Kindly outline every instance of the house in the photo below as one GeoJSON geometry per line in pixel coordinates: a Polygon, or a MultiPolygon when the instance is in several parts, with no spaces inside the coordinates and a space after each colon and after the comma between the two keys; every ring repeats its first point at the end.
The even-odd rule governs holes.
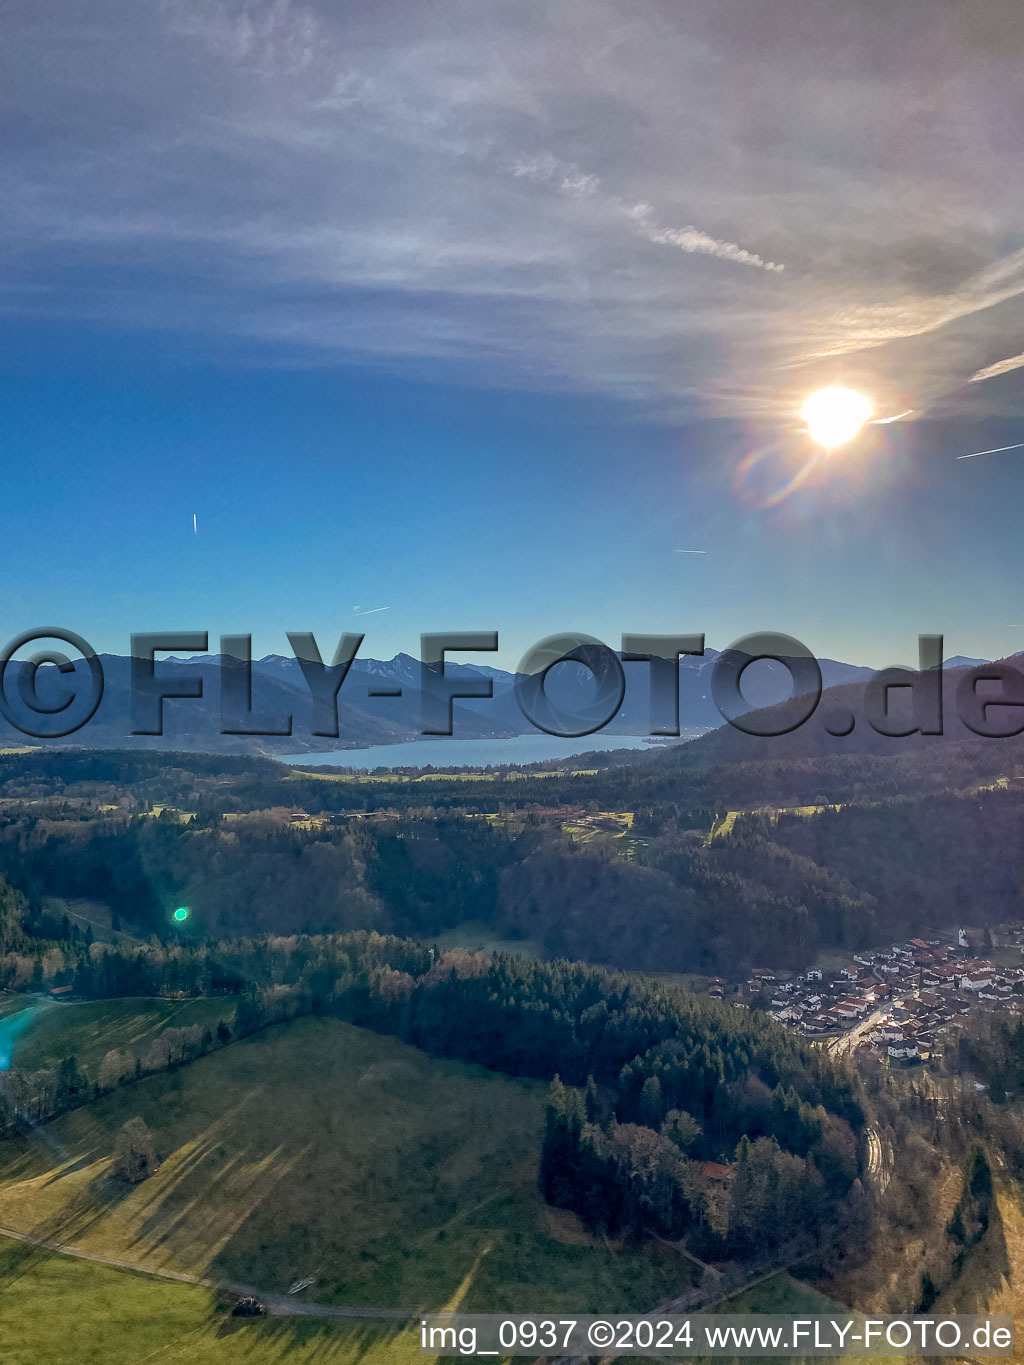
{"type": "Polygon", "coordinates": [[[977,992],[995,985],[995,973],[990,969],[980,968],[963,974],[960,985],[962,989],[977,992]]]}
{"type": "Polygon", "coordinates": [[[49,993],[51,999],[64,1002],[71,1000],[73,995],[73,987],[69,985],[57,987],[52,987],[49,993]]]}
{"type": "Polygon", "coordinates": [[[846,999],[833,1006],[831,1012],[845,1019],[855,1019],[865,1012],[866,1004],[860,1000],[846,999]]]}
{"type": "Polygon", "coordinates": [[[732,1178],[733,1170],[731,1166],[711,1161],[707,1161],[702,1164],[702,1172],[705,1178],[713,1182],[724,1183],[732,1178]]]}
{"type": "Polygon", "coordinates": [[[805,980],[809,983],[822,981],[822,971],[817,968],[812,968],[805,974],[805,980]]]}
{"type": "Polygon", "coordinates": [[[840,975],[848,981],[852,982],[857,980],[859,970],[856,965],[850,965],[840,969],[840,975]]]}
{"type": "Polygon", "coordinates": [[[918,1054],[917,1042],[912,1041],[894,1042],[888,1046],[888,1054],[890,1058],[897,1059],[917,1058],[918,1054]]]}

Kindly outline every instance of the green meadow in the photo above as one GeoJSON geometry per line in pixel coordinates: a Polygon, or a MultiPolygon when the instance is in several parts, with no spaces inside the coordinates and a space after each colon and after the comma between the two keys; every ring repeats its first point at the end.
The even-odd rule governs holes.
{"type": "Polygon", "coordinates": [[[427,1056],[419,1050],[331,1019],[307,1018],[270,1029],[176,1070],[122,1088],[46,1126],[45,1135],[0,1142],[0,1225],[148,1267],[161,1267],[281,1293],[302,1275],[315,1277],[307,1296],[332,1305],[434,1310],[453,1303],[477,1310],[620,1310],[653,1306],[690,1284],[690,1264],[662,1246],[622,1247],[588,1235],[573,1216],[548,1209],[535,1188],[546,1086],[427,1056]],[[154,1133],[163,1165],[144,1183],[129,1189],[112,1180],[109,1168],[116,1130],[131,1116],[141,1116],[154,1133]]]}
{"type": "Polygon", "coordinates": [[[234,1001],[224,998],[179,999],[130,998],[74,1003],[29,1002],[26,1007],[34,1011],[32,1019],[19,1036],[12,1064],[27,1069],[57,1066],[64,1057],[74,1055],[95,1082],[99,1065],[106,1052],[114,1048],[139,1052],[166,1026],[181,1027],[194,1024],[215,1029],[221,1019],[231,1022],[234,1012],[234,1001]]]}
{"type": "Polygon", "coordinates": [[[415,1326],[369,1320],[336,1321],[290,1318],[232,1319],[230,1299],[202,1288],[181,1285],[31,1249],[0,1239],[0,1359],[7,1365],[143,1365],[274,1365],[284,1357],[297,1365],[409,1365],[421,1360],[415,1326]]]}

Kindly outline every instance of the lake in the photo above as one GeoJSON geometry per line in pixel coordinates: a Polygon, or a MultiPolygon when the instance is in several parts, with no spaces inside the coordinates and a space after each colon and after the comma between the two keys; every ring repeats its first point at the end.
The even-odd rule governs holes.
{"type": "Polygon", "coordinates": [[[425,739],[371,747],[327,752],[276,756],[282,763],[374,769],[378,767],[483,767],[507,764],[522,765],[569,758],[584,752],[652,748],[651,740],[640,736],[596,734],[581,738],[561,738],[538,733],[493,739],[425,739]]]}

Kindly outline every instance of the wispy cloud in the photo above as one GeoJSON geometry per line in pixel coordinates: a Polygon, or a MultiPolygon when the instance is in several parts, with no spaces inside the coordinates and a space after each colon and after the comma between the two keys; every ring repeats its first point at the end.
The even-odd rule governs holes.
{"type": "Polygon", "coordinates": [[[1020,237],[1015,143],[993,131],[1016,126],[1017,112],[997,0],[982,9],[903,0],[897,20],[887,13],[778,0],[778,20],[767,25],[763,0],[716,6],[663,6],[651,0],[525,0],[516,10],[496,0],[404,7],[401,26],[385,6],[334,7],[325,0],[162,0],[152,7],[105,0],[62,9],[60,23],[41,23],[35,0],[5,0],[0,133],[5,208],[0,228],[0,307],[5,313],[180,334],[182,346],[240,344],[279,364],[374,361],[487,385],[590,388],[685,414],[789,415],[841,359],[845,377],[870,389],[879,410],[925,409],[937,396],[1024,365],[1020,355],[991,366],[989,356],[1016,351],[1024,320],[1024,252],[1004,249],[1020,237]],[[942,68],[899,60],[904,51],[942,53],[942,68]]]}
{"type": "Polygon", "coordinates": [[[1024,366],[1024,352],[979,370],[970,377],[970,382],[974,383],[982,381],[1007,373],[1024,366]]]}
{"type": "Polygon", "coordinates": [[[786,269],[784,265],[767,260],[735,243],[717,239],[691,225],[680,228],[662,227],[657,224],[652,207],[646,203],[640,203],[624,209],[639,233],[653,243],[673,246],[687,253],[708,255],[720,260],[757,267],[769,272],[779,273],[786,269]]]}
{"type": "Polygon", "coordinates": [[[511,166],[513,176],[530,180],[536,183],[552,183],[560,192],[573,198],[588,198],[596,195],[601,186],[599,176],[585,174],[575,163],[561,161],[549,153],[538,156],[518,158],[511,166]]]}
{"type": "MultiPolygon", "coordinates": [[[[600,194],[600,204],[624,216],[632,225],[637,234],[655,244],[673,246],[686,253],[707,255],[723,261],[752,266],[771,272],[783,272],[783,265],[769,261],[733,242],[717,239],[692,225],[679,228],[659,226],[653,207],[645,202],[628,204],[618,195],[600,194]]],[[[549,152],[540,155],[519,157],[512,163],[511,172],[514,177],[551,185],[562,194],[575,199],[597,199],[603,183],[597,175],[585,173],[576,163],[564,161],[549,152]]]]}

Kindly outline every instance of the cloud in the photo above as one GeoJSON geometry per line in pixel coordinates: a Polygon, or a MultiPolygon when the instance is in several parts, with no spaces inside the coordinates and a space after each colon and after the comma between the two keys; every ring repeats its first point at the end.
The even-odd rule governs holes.
{"type": "Polygon", "coordinates": [[[1011,353],[1024,323],[1024,268],[1017,185],[1014,9],[997,0],[967,18],[953,0],[905,0],[896,11],[796,3],[728,0],[711,7],[644,0],[566,0],[562,6],[445,0],[404,9],[400,26],[386,7],[289,0],[165,0],[153,6],[98,0],[86,7],[6,0],[1,113],[0,310],[8,317],[179,334],[182,348],[228,350],[264,364],[373,364],[480,385],[600,391],[673,417],[703,413],[778,418],[796,413],[807,389],[842,378],[871,389],[877,411],[921,410],[968,383],[1016,367],[988,357],[1011,353]]]}
{"type": "Polygon", "coordinates": [[[1024,366],[1024,353],[1021,353],[981,369],[970,377],[970,382],[974,383],[983,381],[1003,374],[1024,366]]]}
{"type": "Polygon", "coordinates": [[[597,176],[584,174],[577,165],[560,161],[550,153],[539,156],[521,157],[513,162],[511,169],[513,176],[541,183],[553,182],[560,192],[574,198],[588,198],[597,194],[601,183],[597,176]]]}
{"type": "Polygon", "coordinates": [[[657,225],[651,206],[645,202],[625,209],[626,214],[635,224],[639,232],[653,243],[672,245],[685,252],[710,255],[720,260],[754,266],[770,272],[783,272],[784,265],[768,261],[732,242],[718,240],[691,225],[681,228],[662,228],[657,225]]]}
{"type": "MultiPolygon", "coordinates": [[[[627,205],[618,196],[604,195],[601,204],[625,216],[640,235],[655,244],[674,246],[685,252],[712,256],[720,260],[754,266],[773,272],[781,272],[785,266],[769,262],[732,242],[718,240],[691,225],[681,228],[663,228],[657,224],[652,206],[646,203],[627,205]]],[[[550,152],[541,155],[519,157],[512,164],[510,173],[517,178],[524,178],[536,183],[552,184],[562,194],[573,198],[594,199],[602,187],[599,176],[584,173],[576,163],[562,161],[550,152]]]]}

